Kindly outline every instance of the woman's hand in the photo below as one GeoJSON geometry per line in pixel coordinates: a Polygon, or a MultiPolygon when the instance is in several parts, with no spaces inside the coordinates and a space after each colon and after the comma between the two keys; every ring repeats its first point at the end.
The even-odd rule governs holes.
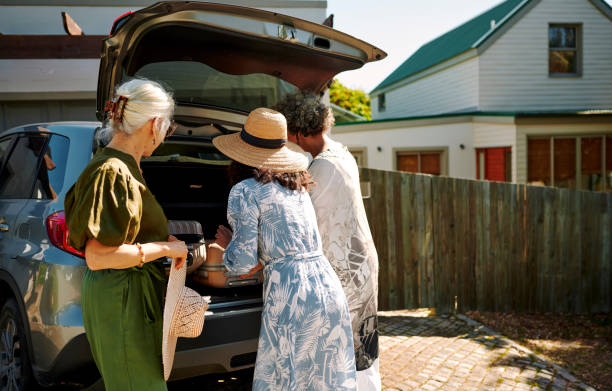
{"type": "Polygon", "coordinates": [[[262,264],[258,262],[257,266],[256,266],[250,270],[248,274],[246,274],[240,275],[240,278],[243,279],[249,278],[253,277],[254,274],[263,269],[263,265],[262,264]]]}
{"type": "Polygon", "coordinates": [[[167,256],[175,259],[175,267],[177,270],[181,268],[187,257],[188,250],[185,242],[181,241],[174,237],[175,236],[170,235],[167,242],[168,252],[167,256]]]}
{"type": "Polygon", "coordinates": [[[229,244],[231,240],[233,235],[232,231],[228,228],[224,226],[220,225],[215,236],[216,240],[216,243],[220,246],[225,249],[229,244]]]}

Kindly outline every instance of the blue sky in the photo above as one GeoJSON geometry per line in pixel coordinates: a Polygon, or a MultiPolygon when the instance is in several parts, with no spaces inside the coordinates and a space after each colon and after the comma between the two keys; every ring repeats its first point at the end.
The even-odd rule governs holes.
{"type": "MultiPolygon", "coordinates": [[[[501,2],[503,0],[328,0],[327,14],[334,14],[334,28],[366,41],[386,51],[388,55],[387,59],[374,63],[368,64],[362,69],[343,73],[338,76],[341,82],[352,88],[361,88],[368,92],[372,89],[422,45],[501,2]]],[[[612,0],[606,0],[611,6],[612,0]]]]}

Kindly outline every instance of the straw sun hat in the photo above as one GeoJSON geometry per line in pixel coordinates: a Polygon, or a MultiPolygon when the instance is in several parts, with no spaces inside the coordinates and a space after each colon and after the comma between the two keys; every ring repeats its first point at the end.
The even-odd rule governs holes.
{"type": "Polygon", "coordinates": [[[219,136],[213,139],[213,143],[223,154],[240,163],[260,169],[268,169],[274,172],[297,172],[306,170],[308,165],[308,159],[301,149],[297,145],[287,142],[287,126],[285,117],[279,112],[266,108],[257,108],[249,114],[241,132],[229,135],[219,136]]]}
{"type": "Polygon", "coordinates": [[[178,271],[175,267],[175,259],[171,264],[163,316],[163,332],[162,355],[164,377],[167,381],[172,369],[177,340],[178,337],[191,338],[197,338],[201,333],[203,328],[205,313],[208,307],[210,300],[210,296],[204,297],[200,295],[195,291],[185,286],[186,272],[186,261],[178,271]]]}

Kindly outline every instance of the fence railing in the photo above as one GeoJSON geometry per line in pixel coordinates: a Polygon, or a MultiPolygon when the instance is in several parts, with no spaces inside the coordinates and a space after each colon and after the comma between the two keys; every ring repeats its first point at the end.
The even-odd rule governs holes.
{"type": "Polygon", "coordinates": [[[379,257],[379,306],[380,310],[408,308],[433,307],[442,312],[477,310],[487,311],[582,312],[611,312],[612,302],[612,194],[420,175],[365,169],[361,169],[361,181],[370,182],[371,196],[364,201],[379,257]]]}

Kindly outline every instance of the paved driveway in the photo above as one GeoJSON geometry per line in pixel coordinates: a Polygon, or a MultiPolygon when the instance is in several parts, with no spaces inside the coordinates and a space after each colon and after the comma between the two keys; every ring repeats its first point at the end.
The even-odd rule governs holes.
{"type": "MultiPolygon", "coordinates": [[[[463,316],[430,316],[428,310],[379,312],[380,340],[380,359],[383,390],[394,391],[422,390],[427,391],[439,390],[444,391],[501,390],[507,391],[546,390],[594,390],[580,382],[563,369],[550,363],[493,331],[463,316]]],[[[231,374],[206,376],[169,384],[169,390],[247,391],[251,389],[252,369],[231,374]]]]}
{"type": "Polygon", "coordinates": [[[565,370],[540,358],[528,350],[478,323],[462,315],[445,317],[430,316],[427,310],[421,311],[396,311],[379,313],[379,324],[381,332],[381,371],[383,390],[445,390],[458,390],[463,391],[480,390],[594,390],[581,383],[565,370]]]}

